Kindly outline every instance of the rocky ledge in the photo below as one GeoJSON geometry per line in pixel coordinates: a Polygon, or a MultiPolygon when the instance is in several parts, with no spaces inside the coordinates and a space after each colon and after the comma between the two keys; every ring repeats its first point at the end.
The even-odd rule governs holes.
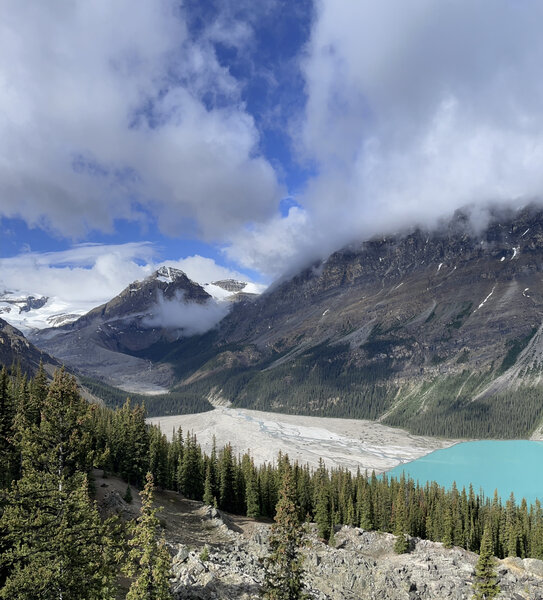
{"type": "MultiPolygon", "coordinates": [[[[363,599],[396,600],[437,600],[441,599],[466,600],[472,597],[472,582],[477,555],[459,548],[447,549],[441,544],[415,538],[410,539],[410,552],[399,556],[393,552],[395,536],[344,526],[336,533],[336,544],[333,548],[318,541],[313,530],[309,532],[306,552],[306,583],[311,598],[318,600],[358,600],[363,599]]],[[[176,599],[209,600],[257,600],[264,575],[262,560],[267,553],[268,525],[260,524],[253,528],[251,538],[230,528],[219,512],[210,509],[203,525],[211,529],[220,528],[222,543],[208,546],[206,551],[180,544],[172,545],[174,579],[173,589],[176,599]]],[[[532,559],[506,559],[497,563],[501,589],[499,598],[511,600],[543,600],[543,561],[532,559]]]]}

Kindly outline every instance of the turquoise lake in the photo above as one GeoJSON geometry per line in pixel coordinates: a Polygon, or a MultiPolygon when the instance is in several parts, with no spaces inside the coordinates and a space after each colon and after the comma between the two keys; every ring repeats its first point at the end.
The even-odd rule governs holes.
{"type": "Polygon", "coordinates": [[[504,503],[513,491],[518,504],[524,496],[530,505],[537,497],[543,504],[543,442],[520,440],[518,441],[485,441],[463,442],[449,448],[438,450],[426,456],[409,463],[402,464],[387,472],[389,476],[400,477],[402,472],[423,484],[428,481],[434,481],[449,489],[454,481],[460,491],[464,486],[467,491],[471,482],[476,494],[482,489],[486,497],[492,497],[496,488],[504,503]]]}

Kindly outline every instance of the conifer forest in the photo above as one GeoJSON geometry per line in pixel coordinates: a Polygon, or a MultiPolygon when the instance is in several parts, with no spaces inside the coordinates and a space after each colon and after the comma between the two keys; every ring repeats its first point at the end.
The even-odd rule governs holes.
{"type": "Polygon", "coordinates": [[[154,488],[169,489],[235,514],[264,519],[274,518],[277,511],[296,511],[296,520],[315,522],[321,539],[333,539],[335,525],[344,524],[396,534],[398,553],[407,551],[406,534],[432,540],[500,557],[512,556],[543,558],[543,509],[539,501],[529,507],[524,499],[519,502],[512,496],[504,503],[497,497],[484,497],[471,488],[445,490],[434,483],[422,486],[409,479],[391,479],[386,476],[320,467],[313,470],[280,454],[273,464],[256,465],[250,455],[236,456],[228,444],[205,455],[192,432],[175,431],[171,443],[157,427],[146,425],[143,405],[132,406],[129,400],[115,409],[87,403],[80,395],[75,377],[59,369],[50,383],[42,368],[32,380],[15,369],[10,374],[5,367],[0,375],[0,458],[3,468],[1,473],[0,518],[0,598],[13,599],[48,598],[114,598],[119,571],[125,573],[133,581],[128,598],[168,598],[168,556],[152,503],[154,488]],[[142,513],[136,522],[126,523],[114,518],[102,519],[93,500],[93,468],[120,475],[131,489],[142,489],[142,513]],[[140,592],[143,588],[155,590],[151,596],[140,592]],[[287,500],[281,494],[281,488],[288,488],[287,500]]]}

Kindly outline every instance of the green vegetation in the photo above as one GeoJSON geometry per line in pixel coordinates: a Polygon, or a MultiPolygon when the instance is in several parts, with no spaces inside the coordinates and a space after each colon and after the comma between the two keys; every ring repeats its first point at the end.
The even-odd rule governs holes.
{"type": "Polygon", "coordinates": [[[487,525],[484,530],[483,536],[481,544],[480,555],[476,566],[475,573],[476,578],[473,587],[474,591],[473,600],[490,600],[496,597],[500,592],[496,570],[495,560],[492,554],[492,530],[490,525],[487,525]]]}
{"type": "Polygon", "coordinates": [[[515,340],[508,340],[506,346],[508,350],[500,366],[499,371],[501,374],[514,365],[519,355],[526,347],[537,331],[537,328],[534,327],[527,335],[515,340]]]}
{"type": "Polygon", "coordinates": [[[154,481],[152,473],[147,473],[145,486],[140,494],[142,502],[140,514],[136,522],[131,523],[129,530],[130,537],[128,541],[129,550],[125,567],[126,574],[133,579],[125,600],[171,600],[172,596],[169,586],[169,577],[171,573],[171,559],[165,544],[165,539],[160,530],[160,522],[156,515],[157,511],[153,506],[154,481]]]}
{"type": "Polygon", "coordinates": [[[301,553],[304,533],[299,514],[300,510],[297,501],[295,482],[291,465],[286,459],[282,467],[282,480],[279,492],[279,500],[276,506],[275,523],[272,527],[269,543],[270,547],[270,553],[265,562],[266,573],[263,588],[263,597],[268,600],[302,600],[309,597],[304,592],[303,574],[303,557],[301,553]]]}
{"type": "Polygon", "coordinates": [[[175,388],[176,392],[204,396],[212,386],[220,387],[224,396],[233,400],[236,406],[263,410],[279,410],[287,413],[374,419],[380,416],[389,406],[396,389],[387,381],[392,371],[391,361],[387,359],[377,360],[370,365],[360,366],[349,363],[345,357],[348,347],[321,344],[302,353],[290,362],[269,368],[280,355],[270,358],[267,364],[259,364],[258,368],[238,367],[208,375],[205,379],[175,388]]]}
{"type": "Polygon", "coordinates": [[[192,433],[174,432],[172,442],[156,427],[145,425],[144,407],[127,402],[114,410],[83,402],[73,378],[61,370],[49,384],[42,369],[32,381],[18,373],[9,377],[5,368],[0,374],[0,461],[4,468],[0,488],[0,598],[27,600],[38,597],[48,600],[62,597],[113,598],[117,575],[122,565],[128,562],[132,585],[128,598],[168,598],[167,578],[170,565],[152,502],[154,485],[181,492],[187,497],[201,500],[204,495],[221,509],[240,514],[256,514],[276,519],[270,557],[279,552],[281,559],[270,566],[269,582],[278,581],[288,570],[293,598],[300,598],[302,571],[297,552],[301,542],[299,524],[305,518],[316,522],[321,536],[333,543],[333,527],[343,523],[397,534],[397,552],[406,551],[408,534],[483,553],[477,581],[493,583],[484,564],[490,555],[543,558],[543,510],[539,501],[529,507],[524,500],[518,506],[513,496],[503,505],[497,495],[492,499],[479,496],[470,490],[446,490],[433,482],[422,486],[410,479],[392,479],[351,473],[343,469],[326,469],[323,464],[313,471],[280,455],[275,464],[255,466],[250,456],[236,457],[230,445],[206,455],[192,433]],[[116,473],[135,486],[143,486],[141,516],[124,533],[115,521],[101,519],[91,497],[88,475],[93,467],[116,473]]]}
{"type": "Polygon", "coordinates": [[[464,322],[471,313],[471,311],[473,304],[472,302],[463,302],[461,310],[459,311],[449,323],[447,323],[447,328],[458,329],[462,326],[464,322]]]}
{"type": "Polygon", "coordinates": [[[383,421],[388,425],[405,427],[415,434],[463,438],[489,438],[514,439],[528,437],[543,417],[542,389],[538,387],[524,387],[473,400],[476,395],[490,380],[491,372],[475,374],[467,369],[460,374],[436,379],[424,385],[409,396],[383,421]]]}
{"type": "Polygon", "coordinates": [[[111,408],[121,407],[129,396],[133,404],[145,405],[146,416],[161,416],[171,414],[190,414],[212,410],[213,406],[201,394],[191,393],[186,391],[180,392],[173,391],[163,394],[154,395],[132,394],[98,380],[85,376],[79,376],[81,383],[89,392],[103,400],[106,405],[111,408]]]}

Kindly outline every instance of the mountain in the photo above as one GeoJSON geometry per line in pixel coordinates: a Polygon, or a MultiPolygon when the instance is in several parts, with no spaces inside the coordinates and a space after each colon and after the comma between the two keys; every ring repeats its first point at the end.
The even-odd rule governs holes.
{"type": "Polygon", "coordinates": [[[468,217],[461,213],[438,231],[414,230],[408,233],[378,238],[344,248],[271,289],[252,302],[236,305],[216,332],[160,348],[150,348],[148,357],[173,365],[180,380],[175,389],[228,400],[239,406],[309,414],[379,419],[389,424],[406,426],[415,432],[457,436],[523,437],[538,425],[543,413],[540,397],[543,359],[543,213],[529,208],[516,213],[494,215],[489,225],[481,231],[474,230],[468,217]]]}
{"type": "Polygon", "coordinates": [[[137,354],[154,344],[174,341],[182,337],[191,325],[190,320],[199,318],[207,313],[211,296],[199,285],[190,280],[182,271],[169,267],[162,267],[143,280],[134,282],[113,299],[65,325],[33,332],[32,339],[36,344],[64,361],[71,367],[87,375],[95,376],[126,389],[144,391],[165,391],[172,381],[172,368],[165,364],[155,365],[145,358],[140,358],[137,354]],[[194,306],[201,308],[198,312],[194,312],[194,306]],[[184,313],[188,313],[188,320],[183,318],[184,313]]]}
{"type": "Polygon", "coordinates": [[[111,301],[66,326],[37,332],[32,341],[82,371],[128,389],[156,389],[173,384],[176,395],[232,402],[236,406],[313,415],[377,419],[389,425],[401,425],[416,433],[460,437],[526,437],[539,426],[543,413],[540,397],[543,371],[543,212],[530,207],[514,212],[494,214],[487,225],[476,230],[466,214],[460,213],[436,231],[413,230],[350,245],[288,279],[277,283],[261,295],[221,304],[212,300],[207,290],[225,296],[247,292],[241,281],[217,281],[202,287],[190,281],[181,271],[163,268],[142,282],[136,282],[111,301]],[[177,312],[186,316],[183,326],[176,327],[177,312]],[[228,303],[231,311],[216,309],[228,303]]]}
{"type": "Polygon", "coordinates": [[[14,364],[19,364],[23,372],[30,374],[34,374],[38,369],[40,362],[43,362],[45,369],[50,370],[61,366],[58,361],[40,350],[30,343],[20,331],[12,326],[2,319],[0,319],[0,364],[9,367],[14,364]]]}

